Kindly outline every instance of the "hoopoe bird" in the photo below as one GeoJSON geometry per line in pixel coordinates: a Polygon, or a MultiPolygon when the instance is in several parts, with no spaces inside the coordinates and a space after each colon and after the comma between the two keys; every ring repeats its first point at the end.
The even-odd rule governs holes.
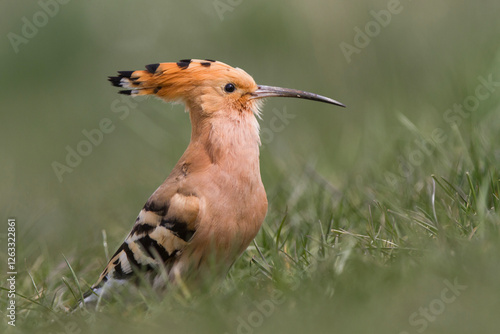
{"type": "Polygon", "coordinates": [[[184,59],[178,62],[153,64],[145,66],[146,70],[120,71],[118,76],[108,77],[113,86],[127,88],[118,92],[132,96],[153,95],[168,102],[183,102],[189,114],[192,128],[190,142],[186,150],[169,175],[148,200],[140,212],[131,231],[111,259],[97,281],[84,296],[84,303],[96,301],[111,283],[119,283],[133,277],[138,272],[153,272],[158,279],[158,268],[163,268],[170,282],[197,276],[213,262],[224,274],[258,233],[266,215],[268,204],[260,173],[259,160],[259,125],[257,119],[262,98],[273,97],[291,97],[314,100],[344,107],[341,103],[330,98],[303,91],[256,84],[253,78],[243,70],[215,60],[184,59]]]}

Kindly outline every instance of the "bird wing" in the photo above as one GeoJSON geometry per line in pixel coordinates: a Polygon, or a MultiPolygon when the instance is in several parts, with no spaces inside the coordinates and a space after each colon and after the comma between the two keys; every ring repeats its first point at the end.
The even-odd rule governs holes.
{"type": "Polygon", "coordinates": [[[187,246],[195,233],[200,209],[200,201],[198,197],[192,194],[184,194],[177,192],[170,196],[153,194],[140,212],[133,228],[125,240],[112,257],[96,283],[92,288],[93,290],[101,286],[110,279],[125,279],[132,275],[135,270],[151,271],[162,264],[169,267],[187,246]]]}

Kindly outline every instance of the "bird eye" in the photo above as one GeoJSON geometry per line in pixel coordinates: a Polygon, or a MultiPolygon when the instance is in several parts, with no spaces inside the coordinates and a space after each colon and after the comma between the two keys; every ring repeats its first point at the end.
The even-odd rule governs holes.
{"type": "Polygon", "coordinates": [[[236,88],[234,84],[230,83],[229,83],[225,85],[224,90],[225,92],[230,93],[234,92],[236,88]]]}

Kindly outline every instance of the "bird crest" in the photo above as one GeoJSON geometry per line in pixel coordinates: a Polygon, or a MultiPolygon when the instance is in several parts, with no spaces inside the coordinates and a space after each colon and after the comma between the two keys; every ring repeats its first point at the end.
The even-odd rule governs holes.
{"type": "Polygon", "coordinates": [[[119,93],[132,96],[147,95],[154,95],[168,101],[185,100],[202,93],[204,88],[212,88],[211,93],[221,93],[216,91],[217,88],[226,93],[232,93],[231,89],[239,89],[248,91],[257,89],[257,86],[253,78],[240,68],[235,68],[222,62],[206,59],[207,60],[193,59],[183,59],[177,62],[158,63],[146,65],[146,70],[128,71],[118,71],[119,75],[109,77],[109,81],[115,86],[127,88],[126,90],[121,90],[119,93]]]}

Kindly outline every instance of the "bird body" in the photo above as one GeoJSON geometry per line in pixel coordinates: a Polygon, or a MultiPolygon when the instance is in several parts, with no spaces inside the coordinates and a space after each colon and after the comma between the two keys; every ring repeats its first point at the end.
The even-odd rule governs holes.
{"type": "Polygon", "coordinates": [[[305,98],[340,105],[337,101],[311,93],[268,86],[258,86],[250,75],[241,69],[211,60],[196,60],[186,59],[178,62],[147,65],[145,71],[121,71],[118,76],[109,78],[113,85],[128,88],[120,93],[133,96],[154,95],[167,101],[184,103],[190,116],[192,129],[190,142],[186,150],[165,181],[152,195],[141,210],[131,231],[123,243],[112,257],[98,280],[84,297],[84,302],[95,300],[109,281],[121,281],[133,277],[136,271],[155,272],[160,267],[165,269],[170,281],[195,277],[204,271],[209,263],[215,263],[220,272],[226,272],[257,234],[265,218],[268,204],[260,174],[259,159],[259,125],[257,120],[261,98],[273,96],[283,96],[305,98]]]}

